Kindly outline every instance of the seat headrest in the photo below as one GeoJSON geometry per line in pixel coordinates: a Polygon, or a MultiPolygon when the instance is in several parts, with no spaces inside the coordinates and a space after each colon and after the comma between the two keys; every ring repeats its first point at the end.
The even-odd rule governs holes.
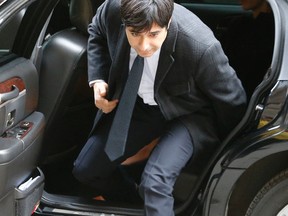
{"type": "Polygon", "coordinates": [[[70,20],[73,26],[74,26],[79,30],[84,33],[87,34],[87,30],[88,26],[96,12],[97,9],[101,4],[105,0],[70,0],[69,10],[70,16],[70,20]]]}

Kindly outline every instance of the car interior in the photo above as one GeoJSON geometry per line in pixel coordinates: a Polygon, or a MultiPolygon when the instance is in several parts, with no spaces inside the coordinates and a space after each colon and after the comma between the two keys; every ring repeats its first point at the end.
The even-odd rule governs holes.
{"type": "MultiPolygon", "coordinates": [[[[0,152],[8,149],[11,153],[0,159],[0,179],[8,183],[0,185],[0,200],[9,193],[7,188],[12,188],[24,181],[32,174],[26,170],[34,170],[32,176],[40,176],[36,183],[40,187],[36,190],[43,191],[48,203],[72,202],[102,206],[108,205],[126,207],[141,207],[143,203],[134,204],[117,202],[113,203],[93,200],[94,191],[76,180],[72,175],[73,163],[87,139],[97,110],[94,104],[93,91],[88,85],[87,78],[87,42],[88,38],[87,27],[99,6],[104,0],[60,0],[53,12],[43,36],[44,40],[41,52],[42,58],[39,65],[40,73],[31,62],[24,58],[16,58],[7,65],[1,56],[0,80],[0,117],[6,119],[5,124],[0,123],[0,142],[5,144],[0,146],[0,152]],[[21,136],[18,142],[22,142],[22,149],[12,151],[11,144],[7,137],[21,136]],[[13,171],[13,178],[6,174],[9,167],[17,163],[17,170],[13,171]],[[10,163],[16,154],[23,158],[10,163]],[[12,83],[12,89],[5,89],[7,82],[12,83]],[[29,159],[30,163],[21,163],[25,158],[36,157],[29,159]],[[20,78],[16,72],[20,67],[22,74],[20,78]],[[39,169],[33,169],[40,159],[39,169]],[[19,122],[16,127],[9,127],[15,122],[19,122]],[[19,107],[25,107],[24,111],[19,113],[19,107]],[[10,101],[11,97],[15,97],[18,102],[10,101]],[[29,140],[29,145],[25,145],[25,139],[29,140]],[[1,95],[8,92],[10,93],[4,97],[1,95]],[[30,124],[38,126],[30,128],[30,124]],[[23,130],[19,135],[19,130],[23,130]]],[[[203,171],[210,161],[209,156],[204,156],[197,164],[195,160],[184,168],[175,185],[173,194],[175,199],[176,212],[184,208],[187,201],[198,200],[195,196],[201,189],[201,184],[206,181],[203,171]]],[[[200,17],[212,30],[216,37],[220,37],[227,30],[226,22],[227,18],[251,12],[244,10],[237,4],[224,7],[207,4],[192,4],[187,1],[174,1],[180,3],[200,17]]],[[[138,182],[145,162],[124,167],[138,182]]],[[[247,130],[257,125],[247,127],[247,123],[241,130],[247,130]]],[[[39,199],[40,193],[36,193],[34,199],[39,199]]],[[[18,148],[18,143],[13,143],[13,148],[18,148]]],[[[235,132],[228,139],[234,136],[240,132],[235,132]]],[[[5,202],[0,202],[0,209],[5,202]]],[[[250,115],[250,120],[256,117],[250,115]]],[[[19,193],[20,197],[24,195],[19,193]]]]}

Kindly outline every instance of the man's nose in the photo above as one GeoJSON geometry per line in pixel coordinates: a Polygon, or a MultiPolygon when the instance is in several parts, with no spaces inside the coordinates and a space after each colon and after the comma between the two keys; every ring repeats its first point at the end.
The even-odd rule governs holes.
{"type": "Polygon", "coordinates": [[[139,40],[139,44],[137,45],[139,45],[139,49],[143,51],[145,51],[149,49],[149,42],[148,38],[144,37],[143,37],[139,40]]]}

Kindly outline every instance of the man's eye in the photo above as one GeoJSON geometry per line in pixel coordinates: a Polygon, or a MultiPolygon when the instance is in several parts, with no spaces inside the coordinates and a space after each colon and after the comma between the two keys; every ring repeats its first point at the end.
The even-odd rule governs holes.
{"type": "Polygon", "coordinates": [[[133,37],[137,37],[138,35],[139,34],[135,32],[131,32],[131,34],[133,37]]]}
{"type": "Polygon", "coordinates": [[[150,33],[149,36],[153,38],[158,36],[158,33],[150,33]]]}

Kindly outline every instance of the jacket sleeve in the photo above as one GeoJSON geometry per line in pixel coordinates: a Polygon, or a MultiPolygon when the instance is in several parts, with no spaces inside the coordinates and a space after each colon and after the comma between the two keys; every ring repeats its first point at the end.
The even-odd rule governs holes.
{"type": "Polygon", "coordinates": [[[88,82],[95,80],[101,79],[102,80],[107,81],[108,77],[109,70],[111,63],[111,59],[107,42],[107,37],[106,24],[105,22],[107,14],[107,1],[105,1],[98,9],[95,16],[93,18],[91,23],[89,24],[88,29],[89,36],[87,48],[88,72],[88,82]]]}

